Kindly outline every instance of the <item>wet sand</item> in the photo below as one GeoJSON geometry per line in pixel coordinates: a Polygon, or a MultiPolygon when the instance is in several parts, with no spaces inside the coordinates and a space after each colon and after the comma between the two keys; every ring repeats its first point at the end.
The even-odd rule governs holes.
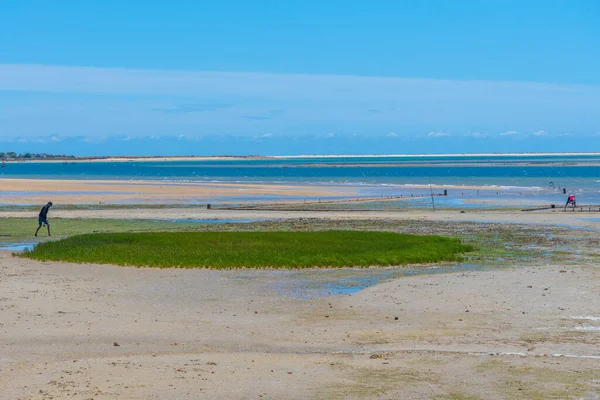
{"type": "Polygon", "coordinates": [[[240,202],[249,197],[285,197],[289,198],[346,196],[350,197],[356,194],[352,188],[305,185],[213,183],[195,182],[133,181],[123,180],[63,180],[41,179],[0,179],[0,204],[43,204],[50,200],[57,204],[96,204],[100,203],[153,204],[178,204],[202,202],[230,198],[233,202],[237,198],[240,202]]]}
{"type": "MultiPolygon", "coordinates": [[[[595,265],[571,267],[563,265],[528,267],[513,266],[500,270],[405,277],[384,282],[351,295],[299,298],[281,293],[277,284],[294,276],[290,271],[256,271],[166,270],[40,262],[12,257],[4,251],[0,256],[0,383],[3,399],[115,399],[279,398],[286,399],[322,398],[455,399],[578,398],[600,394],[600,315],[600,272],[595,265]]],[[[320,280],[318,271],[303,279],[320,280]]]]}
{"type": "MultiPolygon", "coordinates": [[[[324,211],[208,210],[204,208],[167,208],[159,209],[52,210],[49,218],[68,218],[268,220],[272,219],[337,220],[480,222],[539,225],[542,233],[551,225],[584,228],[588,231],[568,230],[568,236],[586,235],[585,248],[576,239],[574,247],[559,251],[584,252],[577,263],[550,261],[536,266],[523,261],[488,270],[391,278],[353,294],[299,297],[290,289],[299,284],[323,285],[323,270],[308,271],[300,277],[293,271],[255,270],[226,271],[134,268],[42,262],[14,257],[8,252],[0,252],[0,399],[192,399],[203,398],[236,399],[258,398],[289,399],[499,399],[596,398],[600,393],[600,272],[596,239],[592,230],[600,229],[597,213],[550,211],[533,212],[451,211],[324,211]]],[[[36,217],[37,211],[0,211],[1,217],[36,217]]]]}
{"type": "Polygon", "coordinates": [[[506,194],[526,192],[534,193],[539,189],[521,188],[515,193],[515,188],[469,185],[436,185],[406,184],[379,188],[377,186],[344,184],[336,185],[304,184],[285,184],[281,183],[261,184],[200,182],[174,182],[154,180],[71,180],[46,179],[0,179],[0,205],[20,205],[43,204],[50,200],[57,204],[67,205],[88,204],[178,204],[218,203],[241,204],[249,202],[272,203],[289,203],[309,201],[329,201],[341,199],[382,201],[389,200],[408,200],[411,195],[429,195],[429,189],[440,195],[445,190],[455,194],[461,192],[460,199],[478,201],[474,191],[506,194]],[[400,193],[405,197],[399,198],[400,193]]]}
{"type": "MultiPolygon", "coordinates": [[[[419,221],[469,222],[487,222],[513,224],[526,224],[574,227],[593,229],[600,229],[600,217],[598,212],[563,212],[561,208],[553,211],[521,212],[517,211],[495,211],[477,210],[464,212],[456,211],[407,210],[403,211],[307,211],[267,210],[231,210],[207,209],[203,207],[196,208],[126,209],[74,210],[51,210],[50,218],[100,218],[181,220],[185,219],[202,220],[260,220],[309,219],[314,218],[328,220],[366,220],[419,221]]],[[[12,217],[37,218],[37,211],[3,211],[0,207],[0,218],[12,217]]]]}

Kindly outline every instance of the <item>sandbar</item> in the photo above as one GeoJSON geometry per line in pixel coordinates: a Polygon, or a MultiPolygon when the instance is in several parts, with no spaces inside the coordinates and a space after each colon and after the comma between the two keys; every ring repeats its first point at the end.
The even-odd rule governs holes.
{"type": "Polygon", "coordinates": [[[154,204],[192,203],[223,200],[219,198],[239,199],[243,202],[249,198],[274,198],[281,197],[290,198],[346,196],[355,196],[355,191],[348,187],[332,187],[312,185],[259,184],[192,182],[145,181],[117,180],[66,180],[44,179],[0,179],[0,204],[43,204],[50,200],[58,204],[87,204],[110,203],[154,204]]]}
{"type": "Polygon", "coordinates": [[[317,184],[255,183],[230,183],[191,181],[124,180],[32,179],[10,179],[0,179],[0,204],[11,205],[43,204],[50,200],[58,204],[160,204],[232,203],[259,202],[297,202],[325,200],[371,200],[398,199],[400,195],[404,196],[429,194],[430,189],[439,195],[445,190],[450,191],[450,195],[465,191],[490,191],[494,193],[535,192],[541,188],[527,188],[475,185],[443,185],[409,184],[388,185],[383,187],[360,184],[337,184],[325,185],[317,184]],[[381,192],[385,192],[384,196],[377,196],[381,192]]]}

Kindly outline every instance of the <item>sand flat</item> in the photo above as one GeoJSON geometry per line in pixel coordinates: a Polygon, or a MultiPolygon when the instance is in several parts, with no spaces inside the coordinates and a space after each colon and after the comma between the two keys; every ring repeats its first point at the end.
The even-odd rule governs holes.
{"type": "MultiPolygon", "coordinates": [[[[0,385],[6,398],[142,399],[251,398],[411,398],[420,399],[471,398],[494,399],[517,398],[574,398],[600,394],[600,332],[580,328],[600,325],[596,319],[600,305],[600,271],[595,264],[522,266],[517,264],[500,270],[405,277],[389,280],[351,295],[302,298],[280,293],[280,282],[294,278],[293,271],[245,270],[226,271],[135,268],[41,262],[13,257],[5,251],[0,256],[0,385]]],[[[319,269],[303,277],[319,281],[319,269]]]]}
{"type": "Polygon", "coordinates": [[[240,198],[242,203],[245,197],[254,196],[284,196],[292,198],[312,197],[351,196],[355,193],[351,188],[332,187],[311,185],[254,184],[197,182],[187,182],[112,180],[67,180],[45,179],[0,179],[0,203],[7,204],[43,204],[50,200],[58,204],[89,204],[108,203],[153,204],[192,203],[199,201],[217,200],[223,197],[240,198]]]}
{"type": "MultiPolygon", "coordinates": [[[[127,204],[193,204],[201,202],[221,202],[239,204],[259,201],[263,203],[289,203],[309,201],[328,200],[343,198],[350,200],[377,201],[392,201],[409,200],[412,191],[422,194],[431,189],[441,194],[444,190],[457,191],[469,191],[480,190],[501,193],[509,192],[515,188],[495,186],[473,185],[433,185],[417,184],[403,184],[394,186],[396,191],[382,197],[374,192],[370,193],[367,185],[339,184],[335,185],[319,184],[252,183],[154,180],[133,180],[55,179],[19,179],[1,178],[0,183],[0,204],[14,205],[31,204],[42,204],[50,200],[58,204],[68,205],[108,203],[127,204]],[[398,197],[401,192],[404,197],[398,197]]],[[[525,192],[538,189],[520,188],[525,192]]]]}
{"type": "MultiPolygon", "coordinates": [[[[146,209],[142,208],[85,210],[81,209],[73,210],[51,210],[50,218],[99,218],[179,220],[183,219],[204,220],[265,220],[308,219],[315,218],[325,220],[375,220],[408,221],[476,222],[488,222],[510,224],[525,224],[576,227],[590,229],[600,229],[599,212],[563,212],[561,208],[553,211],[523,212],[475,210],[462,213],[455,210],[441,210],[435,211],[418,209],[391,211],[366,211],[362,210],[328,211],[301,211],[281,210],[241,209],[224,210],[214,209],[208,210],[200,205],[197,208],[176,208],[146,209]]],[[[18,217],[23,218],[37,218],[37,211],[0,211],[0,218],[18,217]]]]}

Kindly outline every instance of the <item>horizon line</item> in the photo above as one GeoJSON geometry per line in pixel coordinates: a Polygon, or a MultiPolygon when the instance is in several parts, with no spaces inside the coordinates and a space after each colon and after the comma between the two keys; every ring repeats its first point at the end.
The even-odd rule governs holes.
{"type": "MultiPolygon", "coordinates": [[[[310,158],[344,158],[355,157],[372,158],[395,157],[401,158],[406,157],[461,157],[465,156],[484,157],[498,157],[539,156],[600,156],[600,152],[520,152],[498,153],[475,153],[416,153],[412,154],[408,153],[390,154],[383,153],[375,154],[314,154],[292,155],[265,155],[257,154],[235,155],[220,154],[212,155],[157,155],[147,156],[125,155],[121,156],[115,155],[89,156],[67,156],[71,161],[81,160],[132,159],[141,160],[144,159],[209,159],[218,158],[237,159],[242,158],[271,159],[287,159],[310,158]]],[[[17,161],[28,161],[20,159],[17,161]]],[[[42,160],[31,160],[34,161],[44,161],[42,160]]]]}

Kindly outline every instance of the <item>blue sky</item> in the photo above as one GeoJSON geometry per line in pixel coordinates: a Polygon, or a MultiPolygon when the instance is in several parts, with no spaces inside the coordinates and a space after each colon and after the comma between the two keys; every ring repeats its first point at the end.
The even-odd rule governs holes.
{"type": "Polygon", "coordinates": [[[316,1],[179,1],[171,3],[154,1],[21,1],[0,4],[0,149],[61,150],[66,153],[177,154],[252,154],[544,151],[593,151],[600,142],[600,26],[600,2],[594,1],[316,1]]]}

